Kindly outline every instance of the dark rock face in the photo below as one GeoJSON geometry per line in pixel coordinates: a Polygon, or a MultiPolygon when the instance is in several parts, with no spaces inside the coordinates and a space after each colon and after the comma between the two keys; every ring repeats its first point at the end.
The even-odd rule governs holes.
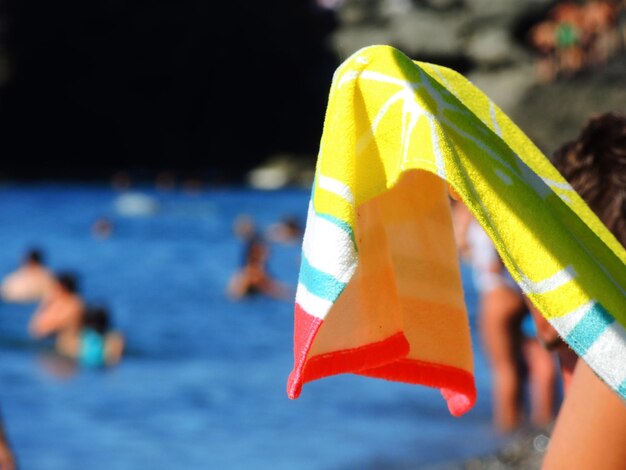
{"type": "Polygon", "coordinates": [[[511,116],[543,152],[550,155],[563,144],[576,138],[582,127],[592,115],[613,111],[626,113],[626,55],[621,55],[610,61],[604,68],[594,71],[589,71],[569,80],[559,80],[548,85],[531,87],[521,98],[511,116]]]}
{"type": "Polygon", "coordinates": [[[345,0],[339,15],[343,25],[334,36],[334,44],[343,57],[364,46],[383,43],[395,46],[417,60],[433,58],[442,65],[464,62],[467,66],[465,72],[474,67],[493,67],[509,65],[523,59],[527,56],[513,32],[519,27],[520,23],[544,13],[554,2],[550,0],[493,1],[489,0],[384,0],[377,2],[365,0],[345,0]]]}
{"type": "Polygon", "coordinates": [[[623,85],[626,75],[626,56],[616,57],[605,66],[584,72],[571,79],[562,79],[545,86],[537,85],[533,65],[533,55],[527,43],[527,34],[532,26],[544,19],[556,2],[552,0],[379,0],[344,0],[338,15],[342,23],[333,36],[333,43],[341,57],[346,57],[362,47],[373,44],[387,44],[397,47],[415,60],[431,62],[450,67],[464,74],[508,114],[544,152],[550,153],[565,141],[574,138],[580,128],[592,114],[609,111],[626,111],[626,89],[623,85]]]}
{"type": "Polygon", "coordinates": [[[210,177],[230,179],[240,177],[246,170],[273,153],[311,154],[316,152],[330,80],[337,61],[324,42],[334,26],[333,15],[304,1],[272,0],[261,2],[186,0],[81,2],[51,2],[40,0],[6,0],[2,13],[6,29],[3,40],[12,72],[0,90],[0,175],[27,178],[84,177],[106,177],[117,169],[140,169],[148,174],[159,169],[202,173],[210,177]]]}

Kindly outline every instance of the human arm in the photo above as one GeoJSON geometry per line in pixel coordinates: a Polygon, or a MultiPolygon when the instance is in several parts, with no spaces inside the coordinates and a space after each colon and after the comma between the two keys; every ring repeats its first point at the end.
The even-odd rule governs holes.
{"type": "Polygon", "coordinates": [[[105,345],[105,360],[107,365],[112,365],[117,364],[120,360],[122,356],[125,344],[124,336],[118,332],[110,332],[106,334],[105,345]]]}
{"type": "Polygon", "coordinates": [[[81,302],[73,299],[65,301],[53,301],[43,304],[33,316],[29,324],[29,331],[31,335],[37,338],[41,338],[60,331],[67,328],[79,327],[80,320],[83,306],[81,302]]]}
{"type": "Polygon", "coordinates": [[[623,470],[626,464],[626,404],[604,383],[596,375],[583,361],[579,361],[574,372],[571,384],[563,402],[543,465],[543,470],[582,469],[623,470]]]}

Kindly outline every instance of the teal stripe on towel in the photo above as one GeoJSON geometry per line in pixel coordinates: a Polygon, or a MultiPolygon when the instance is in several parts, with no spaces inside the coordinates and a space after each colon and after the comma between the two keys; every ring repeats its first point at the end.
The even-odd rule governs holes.
{"type": "Polygon", "coordinates": [[[578,355],[583,356],[597,339],[614,320],[612,316],[598,303],[594,303],[592,307],[570,332],[565,340],[573,346],[578,355]]]}
{"type": "Polygon", "coordinates": [[[317,269],[309,263],[305,256],[302,256],[302,260],[300,270],[300,281],[306,288],[309,292],[322,299],[334,302],[345,287],[346,284],[338,280],[331,275],[317,269]]]}

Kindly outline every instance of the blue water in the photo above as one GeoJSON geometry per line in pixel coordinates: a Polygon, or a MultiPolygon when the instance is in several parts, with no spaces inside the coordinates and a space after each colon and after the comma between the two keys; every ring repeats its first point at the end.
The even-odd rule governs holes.
{"type": "MultiPolygon", "coordinates": [[[[490,426],[489,376],[479,349],[475,358],[478,399],[476,407],[462,418],[452,418],[437,390],[347,375],[307,384],[297,402],[286,398],[285,385],[292,361],[292,303],[259,298],[232,304],[224,294],[228,279],[241,260],[241,244],[232,234],[232,223],[239,213],[250,213],[263,228],[287,214],[296,214],[304,221],[309,194],[303,191],[261,192],[239,189],[215,190],[199,194],[144,192],[159,204],[154,215],[126,217],[115,211],[116,192],[104,187],[52,186],[0,187],[0,276],[14,270],[24,250],[34,245],[44,248],[51,268],[79,273],[81,289],[87,301],[106,303],[112,312],[116,328],[124,332],[129,348],[121,365],[106,371],[75,371],[52,354],[50,343],[36,343],[27,336],[26,325],[35,305],[0,304],[0,410],[22,469],[136,469],[140,468],[319,469],[402,468],[459,460],[490,451],[500,444],[490,426]],[[105,216],[114,221],[114,234],[106,241],[91,237],[90,228],[95,219],[105,216]]],[[[273,245],[270,268],[276,277],[295,288],[298,268],[299,245],[273,245]]],[[[475,294],[469,287],[466,295],[471,312],[475,311],[475,294]]]]}

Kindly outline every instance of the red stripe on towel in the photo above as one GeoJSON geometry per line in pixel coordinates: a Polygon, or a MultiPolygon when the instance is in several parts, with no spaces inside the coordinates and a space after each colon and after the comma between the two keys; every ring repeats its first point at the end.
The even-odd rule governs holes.
{"type": "Polygon", "coordinates": [[[303,376],[303,384],[320,378],[343,373],[360,373],[360,371],[379,367],[406,356],[409,351],[409,345],[403,333],[399,332],[379,342],[371,343],[355,348],[336,351],[311,357],[306,364],[303,376]]]}
{"type": "Polygon", "coordinates": [[[356,372],[362,375],[396,381],[418,384],[440,389],[441,394],[447,402],[450,413],[455,416],[459,416],[467,412],[474,406],[476,399],[476,390],[473,375],[466,370],[451,366],[404,358],[392,363],[379,367],[356,372]]]}
{"type": "Polygon", "coordinates": [[[451,415],[460,416],[472,408],[477,398],[473,375],[465,370],[456,367],[405,358],[411,349],[403,333],[399,332],[381,341],[355,348],[337,351],[319,355],[307,359],[313,341],[324,321],[309,314],[296,303],[295,310],[294,341],[294,368],[289,377],[287,388],[288,396],[293,400],[300,395],[303,384],[321,378],[342,373],[350,373],[396,381],[423,385],[439,389],[447,402],[451,415]]]}
{"type": "Polygon", "coordinates": [[[289,398],[294,399],[300,395],[302,386],[304,382],[302,378],[307,356],[313,341],[323,321],[322,319],[313,316],[309,314],[296,302],[294,316],[294,367],[289,376],[287,387],[287,391],[289,398]]]}

